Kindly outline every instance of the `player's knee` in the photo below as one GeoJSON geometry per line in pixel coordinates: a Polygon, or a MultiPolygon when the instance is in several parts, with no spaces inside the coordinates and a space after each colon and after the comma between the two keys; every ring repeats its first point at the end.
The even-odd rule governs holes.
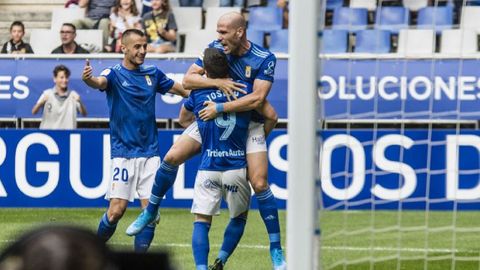
{"type": "Polygon", "coordinates": [[[164,161],[169,164],[174,166],[178,166],[182,164],[184,161],[179,158],[178,155],[175,155],[175,152],[172,153],[169,151],[164,158],[164,161]]]}
{"type": "Polygon", "coordinates": [[[125,212],[126,209],[119,207],[114,207],[110,209],[109,210],[108,212],[109,222],[115,223],[119,221],[123,216],[125,212]]]}
{"type": "Polygon", "coordinates": [[[255,193],[259,193],[264,191],[268,189],[269,187],[266,177],[256,176],[255,176],[250,179],[250,181],[251,185],[255,193]]]}

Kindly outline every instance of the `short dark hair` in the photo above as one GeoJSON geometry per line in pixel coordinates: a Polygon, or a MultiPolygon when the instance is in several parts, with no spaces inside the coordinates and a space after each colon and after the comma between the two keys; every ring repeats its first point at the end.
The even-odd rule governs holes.
{"type": "Polygon", "coordinates": [[[145,37],[146,36],[144,32],[140,30],[136,29],[126,29],[122,34],[122,44],[123,44],[126,38],[132,35],[137,35],[141,37],[145,37]]]}
{"type": "Polygon", "coordinates": [[[76,26],[74,24],[70,23],[64,23],[63,22],[62,27],[65,26],[71,27],[73,30],[75,34],[76,32],[76,26]]]}
{"type": "Polygon", "coordinates": [[[215,48],[207,48],[204,52],[203,60],[203,64],[209,78],[224,78],[229,77],[229,70],[228,61],[226,55],[221,51],[215,48]]]}
{"type": "Polygon", "coordinates": [[[54,77],[57,77],[58,73],[62,71],[65,72],[66,77],[69,78],[71,74],[70,70],[64,65],[58,65],[54,68],[53,73],[54,77]]]}
{"type": "Polygon", "coordinates": [[[24,24],[20,21],[13,21],[11,25],[10,26],[10,30],[11,32],[14,26],[19,26],[21,27],[23,32],[25,32],[25,28],[24,24]]]}

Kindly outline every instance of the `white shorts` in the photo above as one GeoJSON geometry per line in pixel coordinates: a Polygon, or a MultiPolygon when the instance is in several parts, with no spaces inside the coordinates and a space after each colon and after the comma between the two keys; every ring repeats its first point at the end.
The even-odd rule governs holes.
{"type": "Polygon", "coordinates": [[[191,213],[213,216],[212,215],[219,215],[219,211],[222,197],[224,198],[228,205],[231,219],[245,212],[249,209],[251,193],[250,187],[246,178],[246,168],[226,171],[206,171],[198,170],[195,181],[193,202],[191,210],[191,213]]]}
{"type": "Polygon", "coordinates": [[[156,173],[160,165],[160,158],[157,156],[147,158],[113,158],[111,161],[111,174],[109,183],[109,187],[105,196],[107,200],[114,198],[124,199],[132,202],[137,194],[139,199],[148,199],[150,196],[152,185],[153,185],[156,173]]]}
{"type": "MultiPolygon", "coordinates": [[[[255,122],[251,121],[249,125],[248,135],[246,147],[246,153],[267,152],[267,147],[265,138],[264,127],[264,123],[255,122]]],[[[199,131],[197,122],[195,121],[186,128],[182,134],[185,134],[201,144],[202,142],[201,136],[199,131]]]]}

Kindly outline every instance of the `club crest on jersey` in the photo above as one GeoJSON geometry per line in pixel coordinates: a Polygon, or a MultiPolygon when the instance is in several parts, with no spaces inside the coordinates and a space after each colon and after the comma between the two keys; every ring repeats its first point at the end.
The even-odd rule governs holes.
{"type": "Polygon", "coordinates": [[[245,76],[248,78],[252,77],[251,76],[251,66],[246,66],[245,71],[245,76]]]}
{"type": "Polygon", "coordinates": [[[145,77],[146,81],[149,86],[152,86],[152,82],[149,76],[150,75],[145,75],[145,77]]]}

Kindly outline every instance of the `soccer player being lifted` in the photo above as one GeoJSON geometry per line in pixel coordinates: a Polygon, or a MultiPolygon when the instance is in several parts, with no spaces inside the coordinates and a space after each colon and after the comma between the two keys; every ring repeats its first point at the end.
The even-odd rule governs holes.
{"type": "MultiPolygon", "coordinates": [[[[246,21],[240,13],[231,12],[222,16],[217,23],[218,39],[209,44],[209,47],[221,50],[227,55],[230,77],[234,79],[215,79],[204,77],[204,70],[202,56],[189,68],[183,82],[184,87],[188,89],[198,89],[216,87],[228,95],[234,97],[234,91],[242,92],[245,85],[233,80],[241,80],[253,85],[253,93],[225,103],[220,107],[216,106],[215,102],[211,101],[206,102],[206,107],[197,115],[204,120],[216,119],[218,113],[227,112],[238,112],[259,110],[261,115],[254,112],[249,127],[247,143],[247,175],[256,195],[258,201],[259,211],[267,229],[270,241],[270,252],[274,269],[285,269],[286,265],[283,254],[280,241],[280,229],[276,201],[270,189],[267,179],[268,164],[266,143],[265,138],[273,128],[277,118],[276,112],[266,99],[274,80],[274,71],[276,63],[276,58],[271,52],[249,41],[246,35],[246,21]],[[263,117],[275,121],[263,122],[263,117]]],[[[128,227],[127,234],[132,235],[139,231],[154,219],[157,213],[158,207],[164,195],[173,184],[175,180],[178,166],[200,151],[201,145],[198,129],[194,122],[175,143],[165,157],[154,184],[149,205],[137,220],[128,227]],[[162,169],[162,165],[169,169],[162,169]]]]}
{"type": "MultiPolygon", "coordinates": [[[[195,114],[202,142],[201,160],[195,181],[193,204],[191,211],[195,216],[192,240],[192,249],[197,270],[207,270],[209,247],[208,233],[211,225],[213,215],[218,215],[222,197],[227,201],[231,219],[224,233],[224,240],[217,259],[209,269],[217,270],[222,269],[228,258],[233,252],[243,234],[246,222],[250,199],[250,189],[246,175],[246,144],[248,128],[251,115],[251,111],[236,113],[222,113],[214,120],[201,120],[197,114],[202,110],[206,101],[215,101],[221,107],[227,100],[226,95],[216,88],[206,88],[192,93],[188,100],[184,105],[185,109],[195,114]]],[[[204,66],[208,78],[229,78],[228,62],[224,53],[214,48],[207,48],[204,53],[204,66]]],[[[189,121],[188,113],[184,112],[181,116],[181,121],[189,121]]],[[[251,93],[251,86],[247,88],[247,93],[251,93]]],[[[239,96],[244,95],[237,92],[239,96]]]]}
{"type": "MultiPolygon", "coordinates": [[[[155,176],[160,164],[155,113],[155,97],[157,92],[163,94],[167,92],[187,97],[190,92],[183,89],[182,85],[170,79],[155,66],[143,65],[146,54],[147,41],[144,32],[135,29],[125,30],[122,36],[122,51],[124,55],[122,63],[106,69],[97,77],[93,76],[93,70],[87,59],[83,70],[82,79],[89,86],[106,92],[109,110],[110,121],[111,167],[111,176],[106,197],[110,201],[107,212],[103,215],[99,224],[97,233],[99,237],[106,241],[112,236],[127,207],[129,201],[133,201],[136,193],[138,193],[143,208],[147,206],[155,176]]],[[[152,222],[141,231],[135,238],[135,251],[140,252],[146,252],[154,236],[155,222],[152,222]]]]}

